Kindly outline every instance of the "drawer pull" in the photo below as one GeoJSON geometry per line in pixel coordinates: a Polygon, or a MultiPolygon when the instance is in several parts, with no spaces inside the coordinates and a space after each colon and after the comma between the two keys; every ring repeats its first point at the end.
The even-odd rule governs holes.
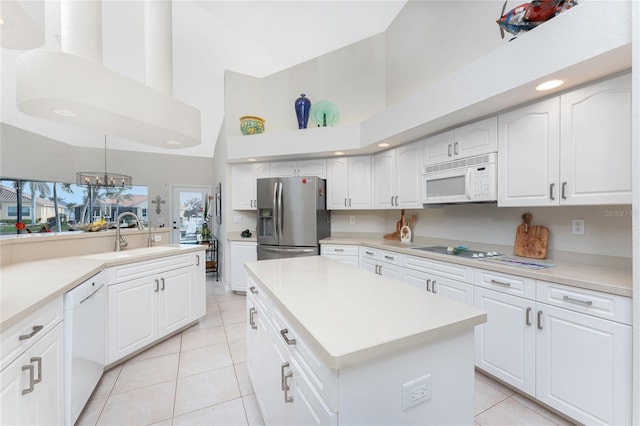
{"type": "Polygon", "coordinates": [[[507,282],[500,281],[493,279],[491,279],[490,283],[500,285],[506,287],[511,287],[511,283],[507,282]]]}
{"type": "Polygon", "coordinates": [[[592,301],[588,300],[584,300],[576,299],[566,295],[564,295],[563,298],[564,301],[568,302],[582,305],[586,306],[590,306],[594,303],[592,301]]]}
{"type": "Polygon", "coordinates": [[[251,326],[252,329],[256,329],[258,328],[256,323],[255,322],[255,314],[257,313],[257,309],[255,307],[251,307],[249,311],[249,322],[251,326]]]}
{"type": "Polygon", "coordinates": [[[258,292],[255,286],[251,286],[249,289],[252,294],[258,294],[258,292]]]}
{"type": "Polygon", "coordinates": [[[19,337],[19,341],[26,340],[32,337],[36,334],[43,329],[43,325],[37,325],[32,327],[32,331],[30,333],[21,335],[19,337]]]}
{"type": "Polygon", "coordinates": [[[280,333],[283,338],[288,345],[295,345],[296,343],[296,339],[289,339],[287,335],[288,331],[288,329],[286,328],[281,330],[280,329],[280,333]]]}
{"type": "Polygon", "coordinates": [[[542,317],[543,311],[541,310],[540,309],[537,313],[537,326],[538,330],[543,330],[542,321],[542,317]]]}
{"type": "Polygon", "coordinates": [[[531,307],[527,307],[526,312],[526,324],[527,326],[531,326],[530,315],[532,309],[531,307]]]}
{"type": "Polygon", "coordinates": [[[344,249],[340,248],[335,248],[334,251],[337,252],[344,252],[344,249]]]}
{"type": "Polygon", "coordinates": [[[395,257],[386,255],[384,257],[386,258],[384,259],[395,260],[395,257]]]}
{"type": "Polygon", "coordinates": [[[369,255],[374,255],[374,252],[369,251],[365,251],[366,254],[369,255]]]}

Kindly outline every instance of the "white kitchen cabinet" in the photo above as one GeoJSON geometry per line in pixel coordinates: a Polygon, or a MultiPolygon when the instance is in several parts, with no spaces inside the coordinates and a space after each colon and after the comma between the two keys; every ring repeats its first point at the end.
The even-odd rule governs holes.
{"type": "Polygon", "coordinates": [[[373,199],[373,206],[380,209],[401,208],[422,208],[420,179],[421,169],[421,156],[422,146],[419,142],[375,154],[372,159],[373,199]]]}
{"type": "Polygon", "coordinates": [[[290,361],[291,377],[291,397],[295,402],[292,406],[292,411],[291,415],[292,419],[291,425],[328,425],[330,426],[337,425],[337,414],[332,411],[324,402],[322,398],[315,389],[311,381],[306,375],[297,357],[293,356],[290,361]]]}
{"type": "Polygon", "coordinates": [[[424,145],[423,164],[428,165],[440,163],[456,159],[463,158],[496,152],[497,148],[497,118],[494,116],[462,126],[450,131],[445,132],[428,138],[424,140],[424,145]]]}
{"type": "Polygon", "coordinates": [[[253,261],[257,261],[257,243],[253,241],[230,241],[230,270],[229,283],[232,291],[238,291],[245,292],[247,288],[247,273],[244,266],[245,262],[253,261]]]}
{"type": "Polygon", "coordinates": [[[594,205],[607,204],[631,204],[631,81],[629,75],[623,75],[499,115],[498,158],[498,206],[594,205]]]}
{"type": "Polygon", "coordinates": [[[473,286],[469,284],[458,281],[445,278],[435,274],[411,269],[405,269],[405,282],[415,287],[468,305],[473,306],[473,286]]]}
{"type": "Polygon", "coordinates": [[[357,245],[341,245],[321,244],[321,254],[322,256],[330,258],[357,268],[359,267],[359,249],[357,245]]]}
{"type": "Polygon", "coordinates": [[[314,160],[288,161],[276,162],[270,162],[270,176],[273,177],[310,176],[317,176],[321,178],[326,178],[327,159],[316,159],[314,160]]]}
{"type": "Polygon", "coordinates": [[[232,208],[235,210],[255,210],[257,198],[256,195],[256,179],[269,177],[270,173],[270,167],[269,163],[249,163],[247,164],[236,164],[232,165],[232,208]]]}
{"type": "Polygon", "coordinates": [[[371,158],[368,156],[360,156],[358,157],[345,157],[335,158],[327,160],[327,209],[331,210],[354,209],[369,209],[371,206],[371,158]]]}
{"type": "Polygon", "coordinates": [[[135,263],[111,268],[107,271],[108,277],[108,365],[130,354],[183,327],[198,318],[196,312],[202,312],[202,300],[195,300],[194,295],[203,293],[195,288],[204,282],[196,278],[197,264],[204,262],[204,252],[195,254],[175,256],[163,259],[135,263]]]}
{"type": "Polygon", "coordinates": [[[63,330],[62,323],[58,322],[53,328],[41,336],[20,355],[3,369],[0,374],[0,423],[4,425],[44,425],[55,424],[59,425],[64,423],[64,414],[63,395],[64,389],[63,366],[63,330]]]}
{"type": "Polygon", "coordinates": [[[401,282],[405,282],[405,272],[404,263],[405,255],[399,253],[377,249],[369,247],[360,247],[360,255],[359,264],[361,269],[401,282]]]}

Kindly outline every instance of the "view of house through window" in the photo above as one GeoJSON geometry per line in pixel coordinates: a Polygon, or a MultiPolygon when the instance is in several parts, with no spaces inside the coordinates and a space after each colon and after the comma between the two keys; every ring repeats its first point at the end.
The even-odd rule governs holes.
{"type": "Polygon", "coordinates": [[[64,183],[1,178],[0,183],[0,234],[32,233],[39,232],[61,232],[83,230],[96,230],[83,225],[105,220],[102,229],[114,226],[117,216],[126,211],[135,213],[146,226],[148,219],[148,192],[146,186],[134,186],[130,188],[107,188],[87,187],[64,183]]]}

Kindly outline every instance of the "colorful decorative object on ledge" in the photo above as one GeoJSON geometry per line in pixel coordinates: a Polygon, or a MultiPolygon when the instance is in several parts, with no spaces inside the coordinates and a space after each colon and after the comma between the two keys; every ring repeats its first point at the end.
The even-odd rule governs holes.
{"type": "Polygon", "coordinates": [[[330,126],[337,124],[339,120],[339,111],[336,105],[329,101],[323,100],[315,103],[311,106],[310,113],[310,117],[313,123],[319,127],[323,127],[330,126]]]}
{"type": "Polygon", "coordinates": [[[510,33],[517,37],[521,33],[526,32],[534,28],[566,10],[578,4],[577,0],[534,0],[529,3],[524,3],[519,5],[505,13],[507,1],[503,4],[501,18],[496,21],[500,28],[501,37],[504,39],[505,31],[510,33]]]}
{"type": "Polygon", "coordinates": [[[297,98],[294,104],[294,108],[296,113],[299,129],[306,129],[308,123],[311,104],[310,100],[306,96],[305,94],[301,94],[299,98],[297,98]]]}
{"type": "Polygon", "coordinates": [[[263,118],[256,116],[240,116],[241,131],[243,135],[248,135],[259,134],[264,133],[264,125],[265,121],[263,118]]]}

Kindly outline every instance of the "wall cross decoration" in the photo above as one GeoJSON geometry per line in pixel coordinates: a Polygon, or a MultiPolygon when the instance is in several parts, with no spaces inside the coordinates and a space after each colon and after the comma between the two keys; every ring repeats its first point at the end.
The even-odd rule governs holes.
{"type": "Polygon", "coordinates": [[[156,204],[156,213],[159,214],[161,213],[161,204],[165,204],[165,200],[162,200],[159,194],[154,198],[156,199],[151,200],[151,203],[156,204]]]}

